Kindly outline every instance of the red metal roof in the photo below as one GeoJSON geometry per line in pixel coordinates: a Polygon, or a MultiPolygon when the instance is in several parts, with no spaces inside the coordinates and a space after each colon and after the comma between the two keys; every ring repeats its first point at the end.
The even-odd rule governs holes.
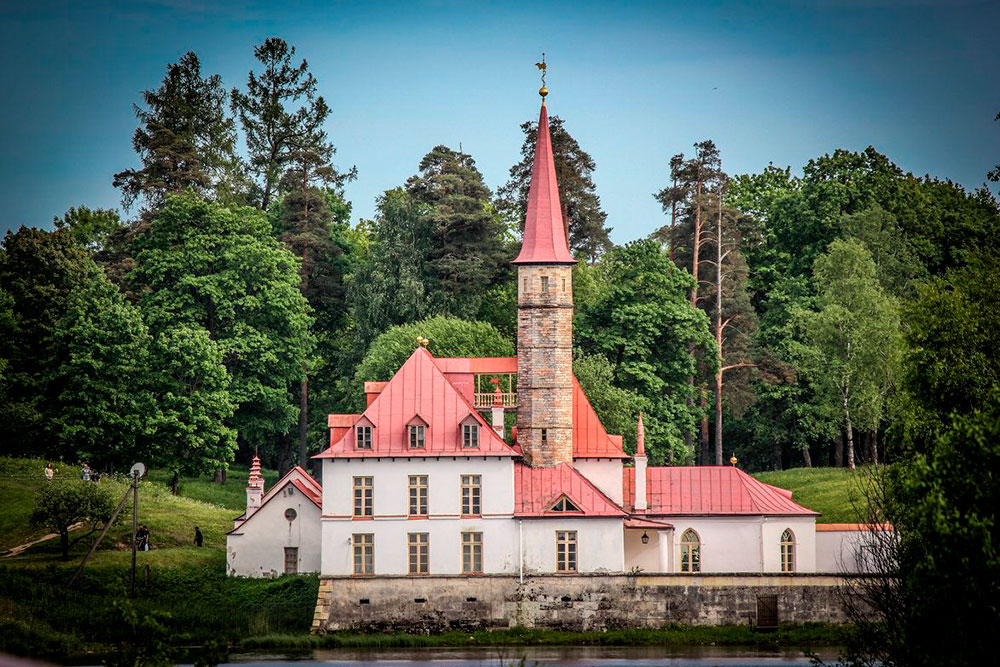
{"type": "Polygon", "coordinates": [[[625,528],[636,529],[642,529],[661,530],[674,529],[673,525],[665,522],[652,520],[643,518],[637,518],[633,517],[625,520],[624,524],[625,528]]]}
{"type": "Polygon", "coordinates": [[[620,436],[609,436],[574,375],[573,382],[573,458],[629,458],[622,448],[620,436]]]}
{"type": "Polygon", "coordinates": [[[539,467],[534,468],[522,463],[516,463],[514,471],[515,516],[548,517],[585,516],[624,516],[626,513],[569,464],[563,463],[555,466],[539,467]],[[550,512],[552,505],[564,495],[582,511],[578,512],[550,512]]]}
{"type": "MultiPolygon", "coordinates": [[[[647,467],[648,510],[639,514],[656,515],[817,515],[819,514],[793,502],[787,493],[759,481],[734,466],[709,466],[705,467],[647,467]]],[[[626,510],[634,511],[635,467],[623,469],[623,487],[626,510]]]]}
{"type": "Polygon", "coordinates": [[[322,498],[320,492],[316,492],[311,486],[299,479],[292,479],[291,483],[304,495],[317,506],[321,508],[322,498]]]}
{"type": "Polygon", "coordinates": [[[537,137],[526,214],[522,245],[514,264],[576,264],[570,252],[562,215],[550,136],[547,110],[543,101],[539,117],[537,137]]]}
{"type": "Polygon", "coordinates": [[[492,374],[517,373],[517,357],[434,357],[434,362],[444,374],[456,373],[471,373],[492,374]]]}
{"type": "Polygon", "coordinates": [[[418,347],[358,419],[365,418],[372,424],[372,450],[357,450],[353,427],[331,442],[330,449],[314,458],[406,456],[410,457],[451,455],[472,456],[518,456],[521,452],[508,446],[483,419],[468,400],[453,386],[441,371],[431,354],[424,347],[418,347]],[[462,446],[460,423],[471,415],[481,425],[478,449],[466,449],[462,446]],[[410,449],[406,426],[418,415],[428,426],[425,436],[425,447],[421,449],[410,449]]]}

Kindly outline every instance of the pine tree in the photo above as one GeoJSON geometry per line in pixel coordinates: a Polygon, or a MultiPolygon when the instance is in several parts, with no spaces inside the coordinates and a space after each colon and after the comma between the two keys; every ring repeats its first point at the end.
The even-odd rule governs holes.
{"type": "MultiPolygon", "coordinates": [[[[566,226],[571,252],[593,264],[614,245],[608,236],[612,228],[606,226],[607,215],[602,209],[592,177],[596,165],[592,157],[585,152],[565,128],[563,120],[553,115],[550,119],[550,134],[564,222],[566,226]]],[[[526,137],[521,150],[522,160],[510,169],[510,180],[497,191],[498,207],[511,221],[516,221],[523,231],[537,132],[537,122],[526,122],[520,126],[526,137]]]]}
{"type": "Polygon", "coordinates": [[[124,208],[130,208],[141,196],[149,209],[156,209],[163,204],[167,195],[178,193],[190,188],[202,196],[219,194],[215,188],[230,191],[242,166],[235,152],[235,126],[225,109],[226,94],[219,75],[202,76],[200,61],[195,53],[187,52],[178,63],[168,65],[166,75],[159,89],[143,91],[142,96],[145,108],[135,105],[135,113],[141,124],[134,134],[133,145],[143,165],[140,169],[128,169],[114,175],[114,186],[122,189],[124,208]]]}
{"type": "Polygon", "coordinates": [[[478,312],[484,287],[493,284],[505,267],[506,254],[510,251],[505,241],[503,223],[490,202],[490,192],[470,155],[438,145],[421,160],[418,174],[407,180],[406,192],[417,202],[427,207],[427,221],[431,235],[426,261],[426,272],[429,278],[430,305],[434,313],[473,319],[478,312]]]}
{"type": "Polygon", "coordinates": [[[305,60],[295,65],[295,48],[279,38],[269,38],[254,50],[261,67],[260,73],[249,72],[246,92],[235,89],[231,92],[231,105],[244,130],[250,161],[250,171],[258,178],[256,202],[264,211],[283,190],[283,185],[290,187],[286,172],[294,168],[302,172],[306,180],[318,172],[323,173],[329,182],[342,183],[344,179],[353,177],[353,170],[345,175],[338,174],[330,163],[334,151],[322,128],[331,111],[322,97],[316,95],[317,83],[305,60]]]}

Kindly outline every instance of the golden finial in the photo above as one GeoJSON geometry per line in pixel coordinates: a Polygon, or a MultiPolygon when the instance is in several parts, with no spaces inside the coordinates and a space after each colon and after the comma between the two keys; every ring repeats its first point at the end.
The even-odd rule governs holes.
{"type": "Polygon", "coordinates": [[[542,86],[539,90],[539,94],[542,98],[542,102],[544,106],[545,98],[548,93],[548,89],[546,88],[545,79],[547,67],[545,60],[545,53],[543,52],[541,61],[534,65],[541,71],[541,78],[542,86]]]}
{"type": "Polygon", "coordinates": [[[738,459],[735,455],[735,453],[733,453],[730,459],[730,461],[731,465],[735,467],[738,463],[738,459]]]}
{"type": "Polygon", "coordinates": [[[418,336],[415,340],[418,345],[426,348],[430,341],[424,337],[418,336]]]}

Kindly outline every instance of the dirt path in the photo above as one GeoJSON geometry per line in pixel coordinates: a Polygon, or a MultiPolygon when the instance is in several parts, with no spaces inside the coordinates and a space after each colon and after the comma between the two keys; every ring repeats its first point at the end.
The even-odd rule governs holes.
{"type": "MultiPolygon", "coordinates": [[[[29,548],[39,543],[58,537],[58,533],[49,533],[39,538],[14,547],[3,553],[0,557],[6,558],[16,556],[29,548]]],[[[69,530],[72,531],[84,525],[83,522],[79,522],[70,526],[69,530]]]]}

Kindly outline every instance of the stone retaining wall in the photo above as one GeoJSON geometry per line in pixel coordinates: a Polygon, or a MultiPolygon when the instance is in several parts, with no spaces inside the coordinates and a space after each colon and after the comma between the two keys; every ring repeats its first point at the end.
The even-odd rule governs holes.
{"type": "Polygon", "coordinates": [[[432,632],[457,629],[468,630],[497,629],[518,626],[564,630],[602,630],[620,628],[657,628],[672,624],[693,625],[736,625],[750,623],[756,614],[758,596],[776,595],[779,623],[847,623],[837,589],[845,580],[832,575],[712,575],[657,575],[529,576],[522,585],[516,576],[450,577],[378,577],[372,578],[322,577],[312,631],[320,633],[330,630],[432,632]]]}

